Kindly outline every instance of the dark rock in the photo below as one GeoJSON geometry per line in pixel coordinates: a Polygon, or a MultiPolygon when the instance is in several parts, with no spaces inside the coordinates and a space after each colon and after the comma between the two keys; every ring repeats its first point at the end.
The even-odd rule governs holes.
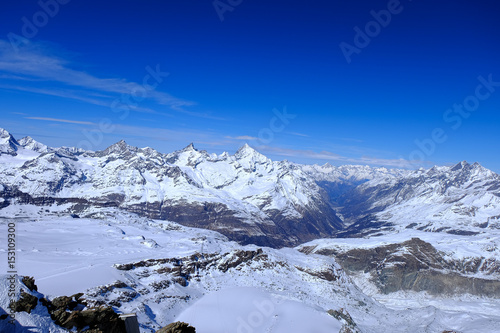
{"type": "Polygon", "coordinates": [[[359,332],[357,325],[354,321],[346,309],[340,308],[340,310],[333,310],[331,309],[327,311],[327,313],[335,318],[340,321],[344,323],[343,327],[339,333],[350,333],[359,332]]]}
{"type": "Polygon", "coordinates": [[[310,275],[318,278],[324,280],[331,282],[338,280],[339,276],[335,275],[333,269],[331,270],[317,271],[313,271],[297,266],[295,266],[297,269],[310,275]]]}
{"type": "Polygon", "coordinates": [[[174,322],[159,330],[155,333],[196,333],[196,329],[188,324],[183,322],[174,322]]]}
{"type": "Polygon", "coordinates": [[[80,302],[80,298],[85,294],[81,293],[76,293],[78,294],[75,294],[71,296],[70,297],[74,299],[74,300],[78,302],[79,300],[80,302]]]}
{"type": "Polygon", "coordinates": [[[218,267],[221,271],[225,272],[231,268],[235,268],[241,264],[251,261],[257,257],[262,255],[262,260],[268,256],[263,254],[263,250],[260,248],[255,251],[248,251],[238,250],[232,253],[232,258],[226,262],[219,265],[218,267]]]}
{"type": "Polygon", "coordinates": [[[23,276],[22,281],[23,284],[31,291],[38,291],[38,289],[35,283],[35,281],[34,277],[23,276]]]}
{"type": "Polygon", "coordinates": [[[70,314],[70,312],[68,312],[64,309],[60,308],[55,310],[49,311],[51,315],[51,317],[54,321],[56,324],[61,326],[68,318],[70,314]]]}
{"type": "Polygon", "coordinates": [[[74,302],[73,297],[64,296],[60,296],[52,300],[52,305],[57,309],[64,309],[73,310],[78,304],[79,303],[75,301],[74,302]]]}
{"type": "Polygon", "coordinates": [[[29,313],[37,306],[38,302],[38,298],[34,296],[23,291],[21,291],[21,297],[18,301],[14,302],[13,308],[14,307],[14,312],[21,312],[23,311],[29,313]]]}
{"type": "Polygon", "coordinates": [[[87,327],[91,330],[95,330],[95,332],[112,333],[126,333],[125,324],[113,310],[111,307],[103,307],[99,308],[91,309],[88,310],[68,312],[69,314],[60,325],[67,329],[75,328],[80,331],[87,327]]]}

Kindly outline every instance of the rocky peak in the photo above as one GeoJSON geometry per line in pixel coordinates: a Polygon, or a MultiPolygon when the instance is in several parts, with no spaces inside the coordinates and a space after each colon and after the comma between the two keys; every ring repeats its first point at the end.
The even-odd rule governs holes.
{"type": "Polygon", "coordinates": [[[255,170],[256,164],[262,164],[271,163],[271,160],[266,157],[258,152],[247,144],[245,144],[236,152],[234,156],[239,163],[247,170],[255,170]]]}
{"type": "Polygon", "coordinates": [[[258,152],[256,150],[245,143],[243,146],[238,149],[234,156],[239,159],[248,158],[250,158],[260,160],[264,160],[268,159],[265,156],[258,152]]]}
{"type": "Polygon", "coordinates": [[[494,179],[498,180],[498,175],[487,169],[477,162],[470,164],[465,161],[461,161],[463,162],[458,163],[452,167],[448,170],[453,173],[455,178],[459,177],[458,178],[464,181],[469,181],[490,179],[494,179]]]}
{"type": "Polygon", "coordinates": [[[8,138],[12,136],[11,135],[9,132],[2,128],[0,128],[0,139],[8,138]]]}
{"type": "Polygon", "coordinates": [[[129,153],[133,150],[135,150],[134,147],[129,146],[124,140],[121,140],[116,143],[110,146],[103,151],[102,152],[103,155],[107,155],[116,153],[120,155],[129,153]]]}
{"type": "Polygon", "coordinates": [[[251,154],[255,152],[257,152],[246,143],[244,145],[240,147],[236,153],[237,154],[242,155],[251,154]]]}
{"type": "Polygon", "coordinates": [[[195,148],[193,143],[191,143],[181,150],[179,150],[167,155],[167,161],[178,165],[189,166],[194,166],[203,161],[211,159],[211,156],[204,150],[199,150],[195,148]]]}
{"type": "Polygon", "coordinates": [[[470,166],[468,162],[464,160],[464,161],[458,163],[449,170],[452,171],[456,171],[464,169],[469,167],[470,166]]]}
{"type": "Polygon", "coordinates": [[[20,145],[16,140],[9,132],[4,129],[0,128],[0,155],[3,154],[7,154],[15,156],[17,155],[17,150],[19,149],[20,145]]]}
{"type": "Polygon", "coordinates": [[[190,143],[190,144],[181,150],[180,152],[196,151],[198,150],[195,148],[193,143],[190,143]]]}

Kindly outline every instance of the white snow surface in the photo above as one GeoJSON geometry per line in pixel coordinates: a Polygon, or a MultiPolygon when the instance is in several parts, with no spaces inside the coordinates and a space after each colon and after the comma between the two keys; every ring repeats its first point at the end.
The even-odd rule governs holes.
{"type": "MultiPolygon", "coordinates": [[[[6,229],[7,223],[15,221],[17,232],[17,269],[20,275],[34,276],[40,292],[49,298],[84,291],[89,299],[112,301],[131,293],[136,295],[115,308],[117,312],[137,313],[142,332],[153,332],[173,321],[184,320],[195,326],[199,332],[338,332],[346,323],[327,314],[327,310],[348,311],[360,332],[440,332],[449,328],[465,332],[494,332],[500,318],[493,313],[487,314],[480,309],[481,300],[453,309],[450,302],[441,310],[439,302],[426,306],[415,304],[415,298],[397,302],[379,298],[381,303],[363,293],[343,271],[333,258],[317,255],[307,255],[290,248],[277,249],[263,248],[264,257],[224,271],[216,268],[235,260],[235,251],[256,251],[256,246],[241,246],[212,231],[184,227],[172,222],[151,220],[117,210],[100,211],[101,219],[81,219],[62,216],[64,211],[54,206],[47,212],[39,207],[18,207],[17,218],[1,218],[0,227],[6,229]],[[198,253],[214,257],[215,263],[202,271],[197,279],[191,279],[185,288],[175,283],[156,291],[150,286],[163,282],[166,276],[157,271],[162,265],[119,271],[115,265],[153,259],[188,257],[198,253]],[[118,280],[126,283],[128,287],[103,294],[97,286],[109,285],[118,280]],[[332,281],[317,277],[323,272],[329,272],[338,278],[332,281]]],[[[58,332],[40,305],[32,315],[21,314],[15,317],[21,327],[36,327],[32,332],[58,332]]],[[[1,279],[2,308],[6,309],[6,276],[1,279]]],[[[6,263],[6,246],[0,247],[0,261],[6,263]]],[[[490,300],[489,308],[497,309],[496,301],[490,300]]],[[[316,240],[325,244],[332,240],[316,240]]],[[[360,244],[365,240],[354,240],[360,244]]]]}

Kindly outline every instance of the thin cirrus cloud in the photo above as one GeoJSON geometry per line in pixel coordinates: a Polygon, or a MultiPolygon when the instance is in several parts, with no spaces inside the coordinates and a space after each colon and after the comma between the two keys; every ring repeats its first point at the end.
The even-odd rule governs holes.
{"type": "Polygon", "coordinates": [[[258,140],[258,138],[256,137],[245,135],[241,135],[243,136],[238,136],[234,137],[228,136],[224,137],[227,139],[234,140],[249,141],[258,140]]]}
{"type": "Polygon", "coordinates": [[[310,136],[302,133],[294,132],[286,132],[286,133],[296,136],[304,137],[308,137],[310,136]]]}
{"type": "Polygon", "coordinates": [[[89,125],[95,125],[94,123],[85,121],[81,121],[62,119],[55,118],[41,117],[24,117],[25,119],[40,120],[54,122],[70,123],[74,124],[89,125]]]}
{"type": "MultiPolygon", "coordinates": [[[[0,88],[10,90],[24,91],[39,94],[51,96],[61,97],[63,98],[72,99],[99,106],[110,107],[109,100],[113,98],[112,96],[105,96],[107,95],[92,92],[86,96],[83,96],[82,91],[80,91],[69,89],[61,89],[49,88],[51,89],[14,85],[4,84],[0,84],[0,88]],[[103,98],[105,99],[98,99],[103,98]]],[[[130,109],[134,111],[153,114],[158,114],[166,116],[172,116],[170,114],[162,113],[152,109],[144,107],[139,106],[129,105],[130,109]]]]}
{"type": "Polygon", "coordinates": [[[383,166],[403,168],[414,167],[418,167],[424,164],[428,162],[416,161],[410,161],[403,159],[387,159],[372,157],[368,157],[364,156],[357,158],[348,157],[326,151],[317,152],[310,150],[303,150],[282,148],[267,146],[260,146],[259,149],[263,152],[280,156],[306,158],[316,160],[323,160],[336,161],[344,163],[355,164],[379,165],[383,166]]]}
{"type": "MultiPolygon", "coordinates": [[[[82,100],[92,104],[101,105],[105,102],[94,97],[101,95],[101,97],[121,95],[144,90],[143,86],[138,83],[116,78],[100,78],[82,71],[72,69],[69,62],[61,58],[51,55],[49,51],[40,44],[30,43],[16,50],[6,40],[0,40],[0,71],[4,72],[3,77],[11,80],[53,83],[58,83],[67,86],[84,88],[78,91],[79,95],[86,94],[95,98],[76,97],[74,88],[58,92],[58,96],[73,99],[82,100]]],[[[183,110],[184,107],[195,105],[196,103],[175,97],[167,93],[156,90],[147,90],[147,98],[154,100],[157,104],[167,106],[176,111],[189,113],[194,116],[199,115],[194,112],[183,110]]],[[[54,95],[57,93],[50,93],[48,89],[39,89],[36,93],[54,95]]],[[[138,108],[136,111],[148,112],[148,110],[138,108]]],[[[14,89],[19,86],[12,85],[9,89],[14,89]]],[[[106,105],[109,106],[109,97],[106,105]]],[[[198,116],[205,116],[203,113],[198,116]]]]}

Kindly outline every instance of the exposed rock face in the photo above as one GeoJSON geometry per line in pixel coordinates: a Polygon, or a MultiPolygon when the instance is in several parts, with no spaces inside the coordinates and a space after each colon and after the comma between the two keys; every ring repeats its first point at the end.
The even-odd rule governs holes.
{"type": "Polygon", "coordinates": [[[435,295],[458,294],[468,293],[476,295],[492,296],[496,297],[500,296],[500,281],[492,279],[475,278],[470,274],[480,272],[488,274],[500,273],[500,262],[488,263],[482,260],[467,262],[447,261],[432,245],[417,238],[402,243],[392,244],[371,249],[355,249],[344,252],[333,249],[324,249],[317,251],[311,248],[302,248],[303,252],[312,252],[325,255],[334,255],[348,273],[362,272],[371,274],[371,279],[381,292],[386,294],[400,290],[425,291],[435,295]]]}
{"type": "MultiPolygon", "coordinates": [[[[79,331],[87,327],[93,332],[112,333],[126,333],[124,322],[119,317],[112,309],[111,307],[101,307],[103,308],[98,308],[80,311],[64,312],[66,315],[57,318],[56,323],[65,328],[70,329],[75,328],[79,331]]],[[[62,313],[60,309],[56,312],[61,315],[62,313]]]]}
{"type": "MultiPolygon", "coordinates": [[[[81,299],[83,293],[76,294],[69,297],[65,296],[56,297],[51,301],[44,298],[38,298],[37,296],[21,291],[21,296],[19,300],[13,304],[14,310],[17,312],[25,311],[29,313],[38,305],[38,301],[46,307],[51,317],[57,325],[70,330],[75,329],[79,332],[85,329],[85,332],[100,333],[125,333],[125,324],[113,310],[110,306],[104,307],[89,308],[85,309],[86,305],[84,300],[81,299]]],[[[23,277],[22,282],[32,291],[38,290],[34,278],[30,277],[23,277]]],[[[44,295],[38,294],[40,297],[44,295]]]]}
{"type": "Polygon", "coordinates": [[[33,277],[23,276],[22,279],[22,283],[31,291],[38,291],[38,289],[35,283],[35,281],[33,277]]]}
{"type": "Polygon", "coordinates": [[[349,314],[347,310],[341,308],[338,310],[333,310],[331,309],[327,311],[327,313],[338,320],[343,322],[344,323],[342,328],[340,332],[338,333],[360,333],[360,331],[350,314],[349,314]]]}
{"type": "Polygon", "coordinates": [[[2,154],[6,154],[14,156],[16,156],[20,145],[12,135],[7,131],[1,128],[0,129],[0,155],[2,154]]]}
{"type": "Polygon", "coordinates": [[[20,299],[13,304],[14,311],[18,312],[22,312],[23,311],[29,313],[34,309],[35,309],[38,303],[38,298],[30,294],[26,293],[22,290],[20,299]]]}
{"type": "Polygon", "coordinates": [[[186,323],[182,322],[176,322],[170,324],[163,328],[157,331],[156,333],[196,333],[196,332],[195,328],[186,323]]]}

